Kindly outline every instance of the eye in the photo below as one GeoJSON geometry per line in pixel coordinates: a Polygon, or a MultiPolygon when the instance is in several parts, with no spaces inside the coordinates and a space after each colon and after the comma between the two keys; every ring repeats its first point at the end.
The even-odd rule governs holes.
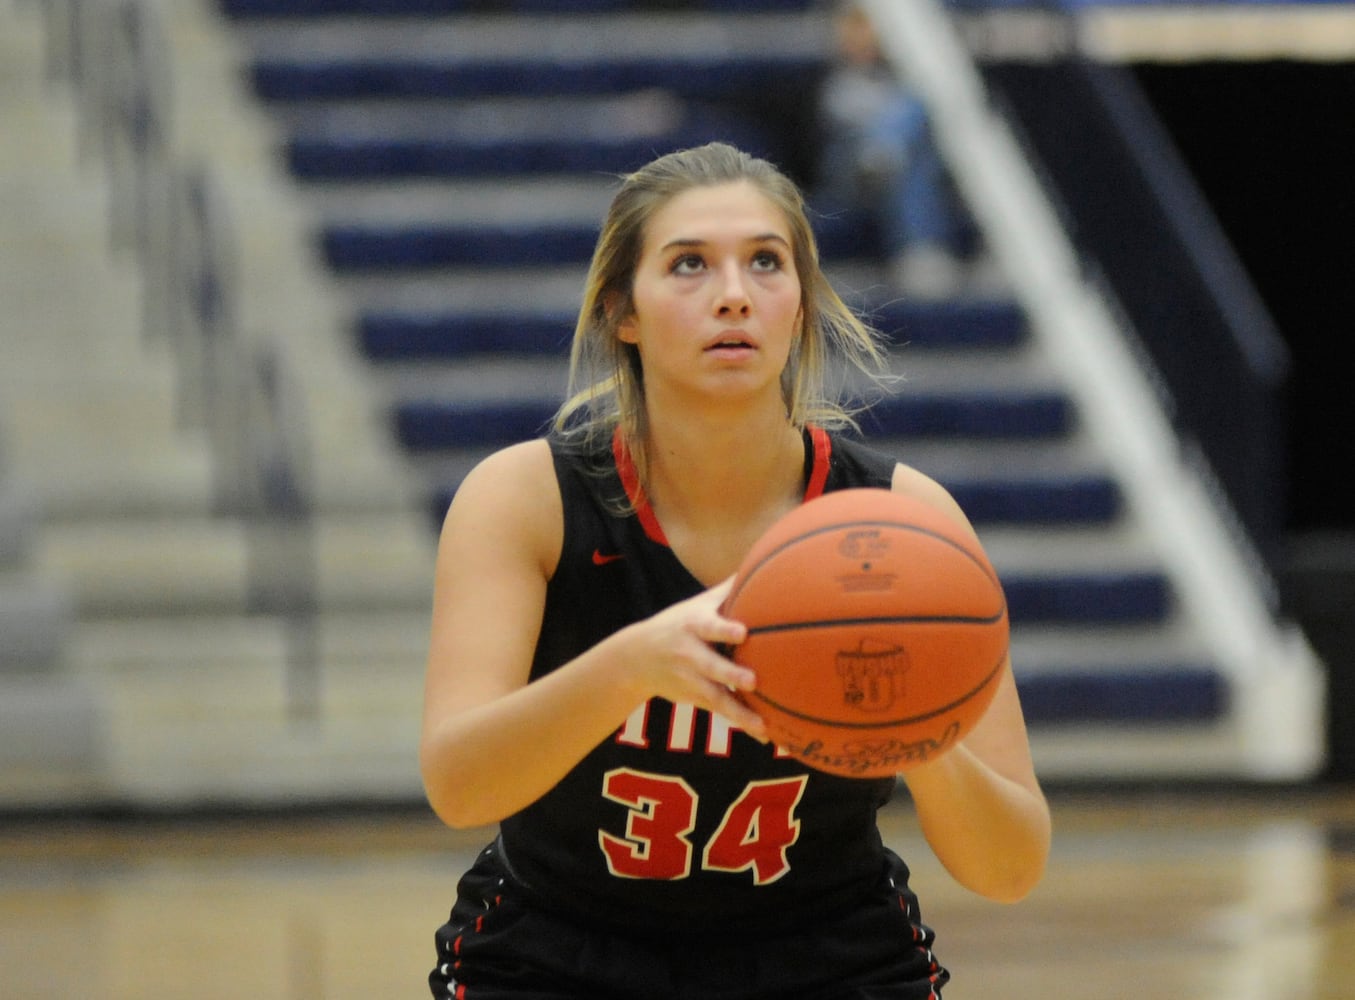
{"type": "Polygon", "coordinates": [[[772,249],[765,249],[755,252],[751,262],[752,268],[756,271],[769,272],[781,270],[784,265],[784,259],[780,253],[772,249]]]}
{"type": "Polygon", "coordinates": [[[669,265],[669,272],[680,275],[688,275],[697,273],[704,268],[704,260],[700,255],[692,253],[684,253],[675,258],[669,265]]]}

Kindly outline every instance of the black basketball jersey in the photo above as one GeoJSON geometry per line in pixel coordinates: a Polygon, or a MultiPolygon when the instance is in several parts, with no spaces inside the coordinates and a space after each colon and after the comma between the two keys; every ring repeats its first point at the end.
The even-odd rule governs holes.
{"type": "MultiPolygon", "coordinates": [[[[696,708],[653,698],[568,773],[549,793],[501,823],[501,846],[514,875],[546,905],[588,918],[666,933],[737,933],[782,927],[845,904],[878,883],[885,862],[875,814],[894,791],[894,779],[847,779],[814,771],[696,708]]],[[[560,564],[548,586],[541,633],[531,675],[536,680],[619,629],[705,589],[671,551],[652,512],[639,497],[633,466],[618,443],[609,454],[581,455],[553,441],[552,451],[565,514],[560,564]]],[[[812,428],[805,433],[805,500],[839,488],[889,486],[895,461],[845,437],[812,428]]]]}

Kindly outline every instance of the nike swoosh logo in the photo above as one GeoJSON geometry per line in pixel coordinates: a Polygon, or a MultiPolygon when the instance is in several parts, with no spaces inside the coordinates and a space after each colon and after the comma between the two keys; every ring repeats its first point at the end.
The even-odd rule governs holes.
{"type": "Polygon", "coordinates": [[[624,553],[605,554],[596,548],[592,555],[592,561],[595,566],[603,566],[608,564],[625,558],[624,553]]]}

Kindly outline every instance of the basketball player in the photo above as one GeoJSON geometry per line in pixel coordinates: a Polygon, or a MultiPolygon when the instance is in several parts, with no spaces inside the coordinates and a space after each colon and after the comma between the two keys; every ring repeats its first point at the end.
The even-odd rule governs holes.
{"type": "MultiPolygon", "coordinates": [[[[875,814],[895,790],[895,779],[849,779],[818,773],[778,754],[760,718],[734,695],[754,688],[756,677],[720,652],[745,638],[745,626],[718,613],[732,575],[754,539],[794,506],[827,490],[892,486],[968,522],[938,484],[847,437],[851,416],[825,389],[841,360],[864,372],[882,370],[878,343],[828,286],[797,188],[773,166],[720,143],[663,156],[626,178],[609,209],[591,265],[571,355],[572,392],[548,436],[496,452],[468,475],[449,510],[439,545],[421,753],[426,792],[436,813],[454,828],[498,823],[499,834],[462,878],[449,922],[438,931],[433,995],[478,1000],[565,999],[935,998],[950,976],[935,956],[902,860],[882,845],[875,814]]],[[[1049,811],[1034,775],[1021,711],[1008,664],[991,709],[961,744],[903,775],[927,841],[957,881],[994,900],[1018,901],[1041,878],[1050,839],[1049,811]]]]}

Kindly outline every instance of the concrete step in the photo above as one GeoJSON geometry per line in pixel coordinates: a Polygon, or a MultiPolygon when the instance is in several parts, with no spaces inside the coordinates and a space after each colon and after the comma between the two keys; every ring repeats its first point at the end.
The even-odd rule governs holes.
{"type": "Polygon", "coordinates": [[[5,428],[9,465],[16,477],[38,493],[44,517],[69,518],[90,511],[206,510],[210,492],[210,462],[201,437],[185,427],[177,413],[180,404],[174,372],[166,363],[130,365],[125,370],[104,374],[68,366],[73,354],[63,352],[68,365],[64,370],[54,359],[49,370],[10,371],[0,377],[0,425],[5,428]]]}
{"type": "MultiPolygon", "coordinates": [[[[106,678],[111,685],[125,687],[128,698],[139,699],[138,692],[164,683],[167,689],[139,701],[147,710],[176,712],[176,706],[199,699],[191,683],[229,685],[229,668],[238,667],[242,673],[238,703],[277,708],[286,705],[288,684],[285,675],[296,654],[294,620],[278,615],[223,613],[179,615],[152,614],[102,618],[84,622],[70,650],[70,661],[76,671],[106,678]]],[[[357,704],[368,696],[354,693],[369,684],[378,703],[392,696],[375,690],[385,682],[422,675],[428,647],[429,608],[401,609],[352,608],[336,612],[319,611],[310,622],[308,648],[323,674],[335,683],[323,682],[324,698],[357,704]]]]}
{"type": "Polygon", "coordinates": [[[145,278],[126,246],[114,242],[129,216],[111,211],[130,174],[109,172],[68,81],[47,79],[41,5],[0,0],[0,295],[0,433],[5,491],[0,516],[0,805],[20,805],[163,799],[166,788],[213,797],[234,786],[272,789],[283,799],[322,786],[323,795],[417,794],[415,751],[434,541],[408,514],[406,479],[343,332],[335,292],[307,245],[310,217],[275,157],[275,128],[245,100],[234,38],[220,30],[213,0],[159,6],[174,87],[171,133],[183,163],[207,163],[225,243],[236,248],[241,347],[277,337],[297,383],[287,405],[300,412],[311,447],[317,514],[311,535],[211,516],[223,470],[197,417],[203,391],[185,379],[173,345],[146,332],[145,278]],[[257,611],[313,571],[322,623],[313,633],[257,611]]]}
{"type": "Polygon", "coordinates": [[[1160,567],[1160,559],[1153,550],[1151,538],[1132,518],[1124,517],[1107,524],[1062,527],[1044,526],[1036,528],[1000,525],[982,527],[979,531],[983,546],[999,575],[1010,573],[1034,577],[1054,576],[1060,573],[1084,574],[1112,567],[1123,572],[1148,572],[1160,567]]]}
{"type": "Polygon", "coordinates": [[[44,571],[64,581],[73,593],[81,617],[133,614],[157,608],[184,613],[220,608],[243,609],[248,601],[248,552],[242,528],[233,521],[183,518],[179,520],[125,518],[100,522],[85,520],[49,526],[40,542],[37,560],[44,571]]]}
{"type": "Polygon", "coordinates": [[[294,659],[296,635],[282,619],[264,616],[149,617],[91,622],[84,627],[74,660],[98,691],[107,739],[105,796],[138,803],[183,805],[204,802],[293,803],[310,800],[406,800],[419,795],[417,744],[428,627],[426,611],[359,611],[319,615],[307,640],[315,659],[309,666],[294,659]]]}
{"type": "Polygon", "coordinates": [[[0,0],[0,103],[6,103],[20,93],[20,88],[34,85],[42,79],[45,62],[45,28],[40,4],[17,3],[12,0],[0,0]]]}
{"type": "Polygon", "coordinates": [[[30,569],[20,568],[0,571],[0,675],[47,673],[60,664],[75,629],[75,609],[72,595],[55,579],[30,569]]]}
{"type": "Polygon", "coordinates": [[[281,714],[236,718],[218,715],[196,720],[152,719],[147,725],[132,717],[111,723],[116,735],[126,732],[126,738],[117,738],[107,760],[103,794],[117,802],[144,807],[290,807],[309,805],[404,803],[421,800],[423,794],[418,762],[419,711],[414,701],[408,710],[394,716],[335,717],[313,722],[292,720],[281,714]]]}
{"type": "Polygon", "coordinates": [[[87,520],[48,526],[38,544],[37,565],[46,574],[69,588],[82,619],[147,614],[183,615],[248,613],[261,588],[284,573],[306,581],[310,562],[319,607],[405,609],[426,607],[431,586],[432,543],[425,525],[405,516],[361,515],[320,517],[311,536],[224,518],[163,518],[87,520]]]}
{"type": "Polygon", "coordinates": [[[599,225],[620,180],[604,176],[564,175],[556,177],[427,181],[393,185],[349,184],[307,185],[300,194],[318,218],[337,223],[464,221],[499,222],[526,221],[583,221],[599,225]]]}
{"type": "Polygon", "coordinates": [[[154,616],[86,621],[71,645],[69,669],[51,676],[0,675],[0,808],[114,804],[187,806],[204,802],[293,804],[304,800],[408,800],[418,796],[417,742],[428,625],[426,612],[358,611],[317,617],[311,637],[314,664],[297,662],[294,629],[283,619],[266,616],[154,616]]]}
{"type": "Polygon", "coordinates": [[[82,143],[79,116],[67,93],[59,84],[23,77],[12,78],[0,85],[0,162],[0,176],[11,178],[38,176],[45,170],[69,171],[81,161],[82,143]]]}
{"type": "MultiPolygon", "coordinates": [[[[105,372],[63,368],[54,357],[48,369],[0,369],[0,427],[4,427],[7,468],[37,493],[45,517],[62,521],[84,516],[144,515],[159,510],[171,515],[212,512],[219,475],[229,476],[226,455],[212,449],[209,429],[203,426],[204,389],[184,382],[166,356],[151,354],[121,370],[105,372]]],[[[390,447],[391,431],[351,382],[338,378],[316,384],[305,382],[293,388],[303,397],[286,404],[301,411],[304,441],[314,473],[317,507],[353,511],[397,510],[408,506],[408,473],[390,447]]],[[[9,353],[0,346],[0,360],[9,353]]]]}
{"type": "Polygon", "coordinates": [[[74,803],[101,802],[106,784],[106,756],[109,746],[105,718],[96,684],[81,676],[65,671],[39,674],[13,674],[0,672],[0,789],[0,807],[64,807],[74,803]]]}
{"type": "Polygon", "coordinates": [[[207,451],[198,440],[186,438],[160,449],[133,450],[127,454],[101,452],[93,448],[56,450],[57,455],[38,453],[25,467],[23,473],[38,499],[43,524],[63,524],[87,518],[202,516],[213,509],[215,471],[207,451]]]}
{"type": "Polygon", "coordinates": [[[1014,667],[1021,677],[1037,676],[1044,677],[1117,669],[1126,664],[1150,666],[1154,664],[1207,663],[1210,658],[1207,644],[1189,619],[1178,615],[1147,629],[1131,626],[1108,626],[1088,627],[1015,624],[1012,631],[1011,648],[1014,667]]]}
{"type": "Polygon", "coordinates": [[[36,491],[27,483],[22,483],[5,467],[3,428],[0,428],[0,573],[20,566],[31,552],[31,542],[39,523],[39,511],[36,491]]]}
{"type": "Polygon", "coordinates": [[[68,359],[70,350],[80,350],[90,367],[107,368],[129,364],[129,356],[142,346],[142,278],[131,252],[115,253],[111,243],[107,202],[98,176],[0,177],[0,209],[7,224],[0,236],[0,260],[6,262],[0,280],[8,342],[0,350],[28,366],[41,369],[68,359]]]}

